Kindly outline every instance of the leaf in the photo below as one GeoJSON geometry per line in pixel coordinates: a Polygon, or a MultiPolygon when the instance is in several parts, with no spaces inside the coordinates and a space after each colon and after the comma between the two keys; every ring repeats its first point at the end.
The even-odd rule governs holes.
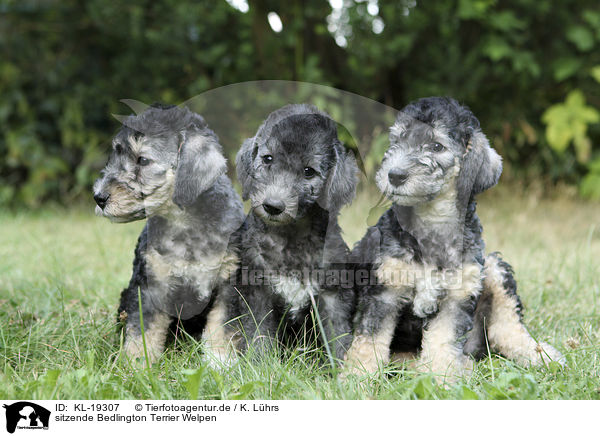
{"type": "Polygon", "coordinates": [[[264,385],[259,381],[253,381],[245,384],[241,386],[238,390],[236,394],[233,394],[231,398],[235,400],[242,400],[246,399],[259,387],[264,385]]]}
{"type": "Polygon", "coordinates": [[[589,160],[591,153],[591,140],[584,134],[582,135],[576,135],[573,140],[576,152],[576,157],[578,162],[586,162],[589,160]]]}
{"type": "Polygon", "coordinates": [[[588,165],[589,173],[585,175],[580,185],[580,193],[583,197],[596,200],[600,200],[600,157],[597,157],[588,165]]]}
{"type": "Polygon", "coordinates": [[[554,79],[559,82],[564,80],[572,76],[580,69],[582,65],[582,61],[580,59],[572,57],[567,58],[561,58],[554,62],[552,66],[554,79]]]}
{"type": "Polygon", "coordinates": [[[567,148],[572,138],[572,134],[564,125],[560,124],[554,124],[547,127],[546,136],[548,141],[553,149],[559,152],[564,152],[567,148]]]}
{"type": "Polygon", "coordinates": [[[600,174],[600,156],[589,163],[588,167],[590,171],[596,173],[600,174]]]}
{"type": "Polygon", "coordinates": [[[567,106],[572,108],[584,105],[585,101],[585,97],[581,91],[577,89],[570,92],[565,100],[566,107],[567,106]]]}
{"type": "Polygon", "coordinates": [[[590,71],[590,73],[595,80],[600,83],[600,65],[597,66],[593,67],[592,67],[590,71]]]}
{"type": "Polygon", "coordinates": [[[559,152],[563,152],[568,146],[571,141],[573,141],[578,159],[582,162],[589,160],[591,148],[591,143],[587,135],[587,128],[589,124],[597,123],[600,119],[600,112],[594,108],[586,105],[585,98],[581,90],[575,89],[568,94],[564,103],[555,104],[546,110],[542,116],[542,121],[547,124],[546,133],[546,139],[548,140],[550,147],[559,152]]]}
{"type": "Polygon", "coordinates": [[[513,11],[509,10],[504,10],[499,12],[491,14],[488,19],[491,27],[504,31],[517,30],[524,29],[526,25],[525,21],[516,17],[513,11]]]}
{"type": "Polygon", "coordinates": [[[474,19],[481,18],[485,15],[489,8],[495,4],[495,0],[460,0],[458,6],[458,14],[459,18],[464,19],[474,19]]]}
{"type": "Polygon", "coordinates": [[[222,375],[216,370],[212,368],[209,368],[210,376],[212,377],[218,388],[221,393],[224,389],[224,380],[222,375]]]}
{"type": "Polygon", "coordinates": [[[418,399],[430,399],[434,398],[433,393],[436,387],[432,377],[430,376],[425,376],[416,380],[413,388],[413,392],[418,399]]]}
{"type": "Polygon", "coordinates": [[[529,72],[532,77],[539,77],[541,70],[540,66],[536,61],[532,53],[528,51],[522,51],[514,53],[513,58],[513,64],[515,71],[522,72],[529,72]]]}
{"type": "Polygon", "coordinates": [[[584,197],[590,199],[596,200],[600,200],[600,174],[593,173],[595,174],[587,174],[583,179],[580,185],[580,194],[584,197]]]}
{"type": "Polygon", "coordinates": [[[591,31],[587,28],[580,25],[570,27],[567,31],[566,34],[567,39],[571,42],[581,51],[589,51],[594,45],[594,36],[591,31]]]}
{"type": "Polygon", "coordinates": [[[47,370],[42,379],[43,379],[43,384],[48,388],[53,389],[56,385],[58,378],[62,371],[58,369],[54,369],[52,370],[47,370]]]}
{"type": "Polygon", "coordinates": [[[460,392],[458,394],[461,400],[476,400],[480,399],[480,398],[477,393],[476,393],[467,387],[463,385],[459,387],[458,391],[460,392]]]}
{"type": "Polygon", "coordinates": [[[498,61],[503,58],[508,57],[512,52],[512,48],[508,45],[506,41],[498,37],[494,36],[489,38],[482,48],[482,52],[487,56],[493,61],[498,61]]]}
{"type": "Polygon", "coordinates": [[[197,400],[199,395],[199,390],[201,377],[203,372],[203,368],[193,369],[186,369],[182,371],[185,376],[183,383],[187,390],[191,400],[197,400]]]}
{"type": "Polygon", "coordinates": [[[600,33],[600,12],[591,10],[585,10],[582,14],[583,17],[586,22],[599,33],[600,33]]]}
{"type": "Polygon", "coordinates": [[[494,383],[486,384],[486,390],[491,399],[526,399],[535,398],[535,394],[537,390],[537,384],[535,380],[531,375],[514,372],[508,372],[500,375],[494,383]]]}

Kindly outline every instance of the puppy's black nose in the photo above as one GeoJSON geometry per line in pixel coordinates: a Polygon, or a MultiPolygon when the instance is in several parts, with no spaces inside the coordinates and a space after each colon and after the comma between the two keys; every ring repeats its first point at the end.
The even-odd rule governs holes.
{"type": "Polygon", "coordinates": [[[263,209],[264,207],[265,211],[271,215],[278,215],[282,213],[285,209],[285,205],[282,201],[278,200],[266,200],[263,204],[263,209]]]}
{"type": "Polygon", "coordinates": [[[393,169],[389,171],[388,176],[389,181],[393,186],[397,187],[401,185],[407,180],[408,176],[408,174],[400,170],[396,169],[393,169]]]}
{"type": "Polygon", "coordinates": [[[94,199],[99,207],[102,209],[105,207],[108,200],[110,196],[109,194],[100,193],[94,195],[94,199]]]}

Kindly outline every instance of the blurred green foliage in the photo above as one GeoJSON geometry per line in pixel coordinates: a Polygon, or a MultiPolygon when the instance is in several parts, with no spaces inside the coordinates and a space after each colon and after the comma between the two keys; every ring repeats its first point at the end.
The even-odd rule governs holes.
{"type": "MultiPolygon", "coordinates": [[[[577,160],[582,164],[587,166],[588,171],[580,182],[580,193],[587,198],[600,199],[600,155],[596,155],[592,160],[592,141],[587,134],[588,126],[600,122],[600,112],[594,108],[586,105],[584,94],[580,89],[575,89],[568,94],[564,103],[558,103],[547,109],[543,115],[542,120],[547,124],[546,137],[551,148],[563,154],[572,142],[577,160]]],[[[591,74],[600,84],[600,65],[591,69],[591,74]]]]}
{"type": "MultiPolygon", "coordinates": [[[[109,114],[128,111],[118,100],[128,98],[149,102],[181,103],[200,93],[227,84],[251,80],[278,79],[313,82],[344,89],[398,108],[419,97],[448,94],[469,105],[480,119],[483,128],[506,161],[505,178],[541,179],[549,186],[560,180],[580,186],[582,195],[600,197],[600,83],[600,5],[597,0],[458,0],[439,2],[412,0],[343,0],[343,8],[335,10],[324,0],[249,0],[246,13],[223,0],[134,0],[122,3],[109,0],[0,0],[0,205],[37,206],[48,200],[70,203],[86,195],[105,160],[111,136],[119,125],[109,114]],[[266,16],[273,10],[282,18],[283,30],[277,34],[270,27],[266,16]]],[[[385,142],[376,142],[364,165],[374,166],[385,148],[385,142]]]]}

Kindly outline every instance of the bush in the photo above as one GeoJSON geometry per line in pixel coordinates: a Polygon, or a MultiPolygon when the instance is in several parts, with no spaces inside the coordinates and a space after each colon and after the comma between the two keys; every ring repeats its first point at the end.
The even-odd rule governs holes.
{"type": "MultiPolygon", "coordinates": [[[[559,180],[580,185],[582,194],[596,196],[600,177],[599,150],[600,126],[594,115],[600,107],[600,88],[593,78],[600,74],[600,11],[596,0],[504,0],[461,0],[446,2],[416,2],[412,0],[344,1],[344,8],[335,10],[321,0],[288,3],[271,0],[251,0],[245,13],[222,1],[135,0],[124,3],[106,0],[64,1],[0,0],[0,96],[0,204],[37,206],[48,200],[70,203],[87,194],[108,150],[110,137],[119,125],[109,114],[125,112],[118,99],[130,98],[146,102],[180,103],[199,93],[227,84],[251,80],[276,79],[311,81],[357,93],[399,108],[415,98],[431,95],[450,95],[469,105],[481,120],[483,128],[507,162],[506,178],[541,178],[550,184],[559,180]],[[573,116],[580,127],[565,124],[557,114],[576,99],[585,109],[573,116]],[[280,33],[273,32],[266,17],[271,10],[278,13],[284,25],[280,33]],[[565,146],[565,136],[571,128],[570,138],[565,146]]],[[[375,165],[384,147],[377,143],[365,165],[375,165]]]]}

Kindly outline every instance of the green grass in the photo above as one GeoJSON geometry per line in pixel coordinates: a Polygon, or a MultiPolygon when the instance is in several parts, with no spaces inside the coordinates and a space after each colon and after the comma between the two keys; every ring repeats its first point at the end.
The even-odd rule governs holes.
{"type": "MultiPolygon", "coordinates": [[[[117,225],[93,216],[90,210],[0,214],[0,398],[21,399],[123,399],[146,398],[169,399],[396,399],[424,398],[431,399],[511,398],[520,399],[600,399],[600,316],[598,312],[600,263],[600,205],[585,203],[565,197],[550,199],[519,195],[505,190],[495,190],[483,197],[479,205],[488,251],[499,250],[515,268],[528,326],[535,337],[552,343],[567,356],[568,368],[561,370],[555,367],[526,369],[497,356],[479,361],[472,376],[449,386],[437,385],[429,374],[417,374],[408,368],[390,365],[377,375],[339,383],[327,365],[322,351],[292,351],[283,359],[269,357],[259,363],[243,359],[229,369],[213,370],[203,363],[201,344],[189,338],[168,349],[160,363],[149,369],[135,369],[119,358],[119,339],[115,333],[114,322],[119,293],[129,280],[134,244],[143,223],[117,225]]],[[[377,202],[377,195],[362,194],[354,204],[342,214],[341,223],[350,244],[364,234],[369,209],[377,202]]]]}

